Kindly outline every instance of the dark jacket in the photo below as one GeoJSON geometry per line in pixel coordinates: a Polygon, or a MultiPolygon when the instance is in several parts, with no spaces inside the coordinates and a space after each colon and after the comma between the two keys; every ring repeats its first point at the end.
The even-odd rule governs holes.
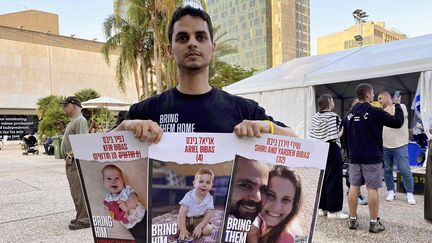
{"type": "Polygon", "coordinates": [[[369,103],[357,103],[351,110],[344,119],[344,133],[347,137],[350,154],[351,163],[358,164],[373,164],[382,162],[383,154],[383,145],[382,134],[383,126],[394,128],[399,128],[403,125],[404,119],[403,111],[399,104],[395,104],[395,112],[394,117],[381,108],[374,107],[369,103]]]}

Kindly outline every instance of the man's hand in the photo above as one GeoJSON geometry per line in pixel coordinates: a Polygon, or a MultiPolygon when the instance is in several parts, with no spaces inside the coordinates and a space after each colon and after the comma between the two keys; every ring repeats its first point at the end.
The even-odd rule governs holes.
{"type": "Polygon", "coordinates": [[[243,136],[250,137],[255,137],[260,138],[262,132],[266,133],[270,133],[270,127],[268,123],[269,122],[264,121],[254,120],[243,120],[243,121],[234,127],[234,132],[240,137],[245,137],[243,136]]]}
{"type": "Polygon", "coordinates": [[[73,164],[73,161],[74,159],[70,157],[68,157],[65,159],[66,165],[68,165],[69,166],[73,164]]]}
{"type": "Polygon", "coordinates": [[[143,142],[146,141],[150,144],[154,143],[158,143],[161,139],[163,134],[163,130],[162,129],[157,123],[150,120],[124,120],[118,127],[113,130],[114,131],[133,131],[135,135],[136,138],[143,142]]]}
{"type": "Polygon", "coordinates": [[[202,231],[203,227],[199,225],[197,225],[193,232],[193,237],[196,239],[200,237],[201,237],[202,233],[202,231]]]}
{"type": "Polygon", "coordinates": [[[400,104],[401,102],[401,95],[399,95],[394,101],[394,103],[400,104]]]}

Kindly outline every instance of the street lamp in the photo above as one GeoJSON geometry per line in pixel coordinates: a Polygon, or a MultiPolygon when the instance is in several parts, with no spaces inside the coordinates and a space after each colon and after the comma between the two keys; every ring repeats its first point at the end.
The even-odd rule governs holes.
{"type": "Polygon", "coordinates": [[[360,9],[357,9],[352,13],[354,18],[359,25],[360,29],[359,30],[359,35],[355,35],[354,37],[360,47],[361,46],[363,45],[363,37],[362,28],[362,24],[366,22],[367,17],[369,17],[370,16],[366,14],[366,12],[360,9]]]}

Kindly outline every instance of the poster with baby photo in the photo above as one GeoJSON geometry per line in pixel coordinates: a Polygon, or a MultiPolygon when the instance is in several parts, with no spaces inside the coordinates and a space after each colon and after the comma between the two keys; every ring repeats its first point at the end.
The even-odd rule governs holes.
{"type": "Polygon", "coordinates": [[[135,138],[132,132],[113,132],[109,133],[84,134],[70,136],[72,147],[83,189],[95,242],[147,242],[147,201],[148,175],[147,171],[148,165],[148,146],[135,138]]]}
{"type": "Polygon", "coordinates": [[[234,134],[193,133],[165,133],[160,143],[150,146],[149,151],[149,178],[152,183],[149,192],[149,242],[204,242],[209,243],[221,241],[223,219],[232,167],[237,139],[234,134]]]}
{"type": "Polygon", "coordinates": [[[259,138],[245,138],[239,139],[231,182],[224,227],[223,242],[311,242],[315,223],[315,214],[318,204],[320,187],[327,157],[328,144],[324,143],[283,136],[271,135],[266,134],[259,138]]]}

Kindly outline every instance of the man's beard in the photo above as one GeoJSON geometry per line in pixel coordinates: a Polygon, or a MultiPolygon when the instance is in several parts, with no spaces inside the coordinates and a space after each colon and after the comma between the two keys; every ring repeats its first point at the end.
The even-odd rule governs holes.
{"type": "Polygon", "coordinates": [[[237,218],[251,220],[253,221],[261,210],[261,204],[251,200],[242,200],[244,199],[240,200],[235,204],[230,204],[229,209],[229,213],[237,218]],[[241,205],[244,205],[248,207],[255,207],[255,212],[244,212],[240,210],[242,209],[241,205]]]}

